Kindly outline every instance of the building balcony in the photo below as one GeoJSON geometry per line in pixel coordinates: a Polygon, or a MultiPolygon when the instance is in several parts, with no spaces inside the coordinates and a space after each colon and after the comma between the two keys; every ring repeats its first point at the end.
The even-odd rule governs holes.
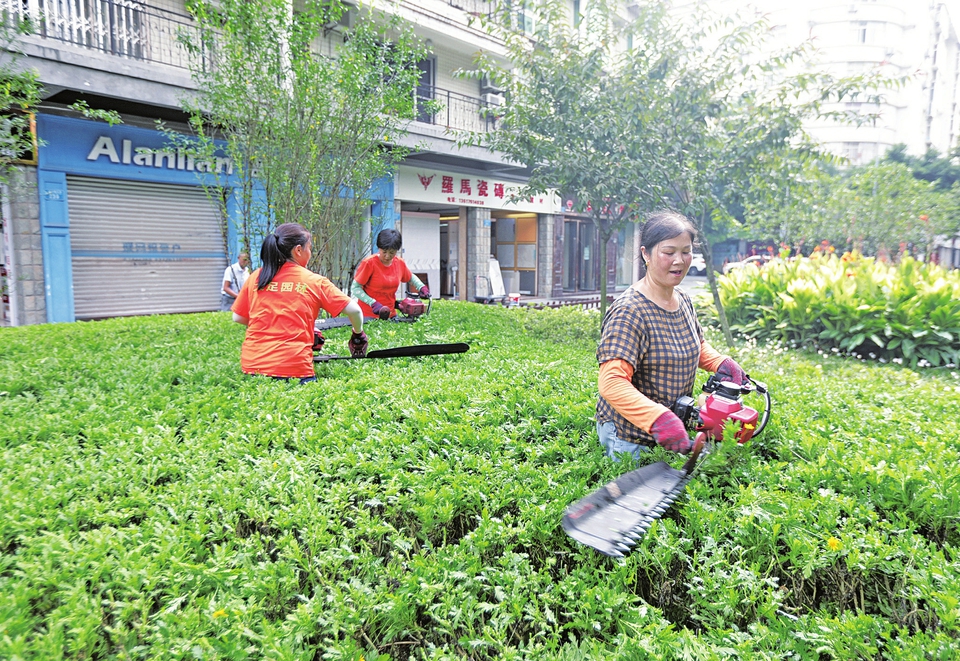
{"type": "Polygon", "coordinates": [[[181,45],[179,38],[185,32],[193,35],[197,28],[192,17],[131,0],[87,0],[83,2],[64,2],[57,0],[0,0],[0,8],[9,26],[29,21],[33,32],[26,40],[70,45],[136,61],[163,64],[185,70],[189,69],[195,57],[181,45]]]}
{"type": "Polygon", "coordinates": [[[497,121],[495,111],[503,97],[491,94],[480,97],[473,97],[437,87],[427,86],[419,86],[416,91],[417,116],[416,121],[422,124],[428,124],[450,131],[488,132],[494,129],[497,121]],[[430,102],[436,102],[441,106],[438,112],[431,112],[430,102]]]}

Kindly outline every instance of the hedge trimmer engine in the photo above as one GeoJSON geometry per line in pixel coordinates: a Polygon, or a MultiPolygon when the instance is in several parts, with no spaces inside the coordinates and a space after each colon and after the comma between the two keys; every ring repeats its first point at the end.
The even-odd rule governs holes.
{"type": "Polygon", "coordinates": [[[396,307],[399,314],[394,319],[398,321],[415,322],[419,317],[430,312],[431,298],[416,294],[408,294],[404,299],[396,302],[396,307]],[[426,299],[426,304],[422,301],[426,299]]]}
{"type": "Polygon", "coordinates": [[[621,557],[644,535],[654,521],[660,517],[683,491],[708,440],[722,441],[726,421],[740,424],[734,434],[740,445],[759,435],[767,424],[771,411],[771,401],[766,385],[748,378],[744,385],[722,381],[714,375],[704,384],[701,404],[690,397],[681,397],[671,408],[688,429],[696,431],[694,447],[682,468],[676,469],[662,461],[630,471],[568,507],[562,519],[562,527],[572,538],[607,555],[621,557]],[[743,396],[753,393],[762,395],[765,405],[762,413],[743,404],[743,396]]]}
{"type": "Polygon", "coordinates": [[[744,385],[740,386],[733,382],[723,381],[716,375],[712,375],[703,386],[704,394],[699,405],[693,398],[685,396],[679,398],[671,408],[687,428],[705,434],[706,438],[712,440],[722,440],[725,421],[740,422],[740,427],[735,434],[738,444],[744,444],[761,431],[769,417],[769,396],[765,384],[748,379],[744,385]],[[765,396],[767,403],[762,420],[758,426],[760,415],[755,409],[743,405],[743,396],[755,392],[765,396]]]}
{"type": "Polygon", "coordinates": [[[411,317],[418,317],[426,312],[426,306],[419,300],[409,296],[397,302],[397,309],[406,316],[411,317]]]}

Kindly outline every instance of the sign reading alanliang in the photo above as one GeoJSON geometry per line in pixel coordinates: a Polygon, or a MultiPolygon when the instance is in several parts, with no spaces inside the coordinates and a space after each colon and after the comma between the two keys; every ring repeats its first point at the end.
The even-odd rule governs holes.
{"type": "Polygon", "coordinates": [[[170,139],[161,132],[127,125],[110,126],[101,122],[40,114],[38,118],[38,133],[41,140],[38,165],[40,169],[80,175],[179,184],[198,185],[202,178],[215,177],[219,183],[233,175],[233,166],[230,158],[221,153],[209,159],[200,159],[171,144],[170,139]]]}

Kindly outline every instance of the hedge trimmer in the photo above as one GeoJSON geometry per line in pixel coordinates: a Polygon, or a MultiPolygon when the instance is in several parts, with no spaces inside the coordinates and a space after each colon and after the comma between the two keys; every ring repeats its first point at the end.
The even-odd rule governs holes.
{"type": "MultiPolygon", "coordinates": [[[[416,322],[420,317],[429,313],[432,302],[431,298],[426,298],[426,305],[421,301],[425,298],[418,294],[409,294],[402,300],[396,301],[396,307],[397,315],[387,320],[391,322],[404,322],[409,323],[416,322]]],[[[328,330],[348,326],[353,322],[343,316],[315,321],[315,328],[319,330],[328,330]]],[[[378,321],[378,317],[368,317],[365,322],[378,321]]]]}
{"type": "Polygon", "coordinates": [[[418,294],[416,295],[408,294],[404,299],[396,302],[397,316],[393,317],[391,321],[406,322],[415,322],[423,315],[429,314],[432,299],[418,294]],[[425,299],[427,302],[425,306],[422,301],[425,299]]]}
{"type": "Polygon", "coordinates": [[[464,353],[469,350],[469,343],[445,343],[443,344],[431,344],[404,346],[378,350],[368,351],[365,356],[356,357],[349,355],[322,354],[314,355],[313,359],[314,363],[324,363],[336,360],[352,360],[426,356],[464,353]]]}
{"type": "Polygon", "coordinates": [[[676,469],[662,461],[630,471],[568,507],[562,519],[562,527],[570,537],[607,555],[621,557],[646,533],[653,521],[662,516],[684,489],[699,461],[708,443],[722,440],[725,423],[731,421],[740,424],[734,435],[740,445],[759,435],[767,424],[771,411],[771,399],[765,384],[750,379],[743,385],[721,380],[713,374],[704,385],[700,403],[690,397],[681,397],[671,408],[688,429],[696,431],[694,446],[682,469],[676,469]],[[743,404],[743,395],[761,394],[765,402],[762,413],[743,404]]]}

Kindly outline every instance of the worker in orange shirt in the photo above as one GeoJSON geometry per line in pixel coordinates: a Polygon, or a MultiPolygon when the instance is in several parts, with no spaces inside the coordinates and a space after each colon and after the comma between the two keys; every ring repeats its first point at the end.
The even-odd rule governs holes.
{"type": "Polygon", "coordinates": [[[301,384],[316,380],[313,363],[313,349],[322,345],[322,335],[315,339],[314,323],[322,307],[332,317],[344,314],[350,319],[353,329],[348,349],[353,357],[366,356],[368,341],[363,329],[363,316],[360,306],[326,278],[306,269],[311,256],[312,240],[311,233],[297,223],[287,223],[279,226],[264,238],[260,253],[262,266],[247,279],[232,307],[233,320],[248,326],[241,350],[241,368],[244,373],[266,375],[276,378],[299,379],[301,384]]]}
{"type": "Polygon", "coordinates": [[[430,298],[429,289],[412,273],[403,260],[397,254],[402,245],[402,236],[396,229],[385,229],[378,234],[376,242],[379,252],[362,260],[356,269],[351,287],[351,294],[356,297],[365,317],[386,320],[396,315],[396,294],[400,283],[407,283],[419,292],[421,298],[430,298]]]}

